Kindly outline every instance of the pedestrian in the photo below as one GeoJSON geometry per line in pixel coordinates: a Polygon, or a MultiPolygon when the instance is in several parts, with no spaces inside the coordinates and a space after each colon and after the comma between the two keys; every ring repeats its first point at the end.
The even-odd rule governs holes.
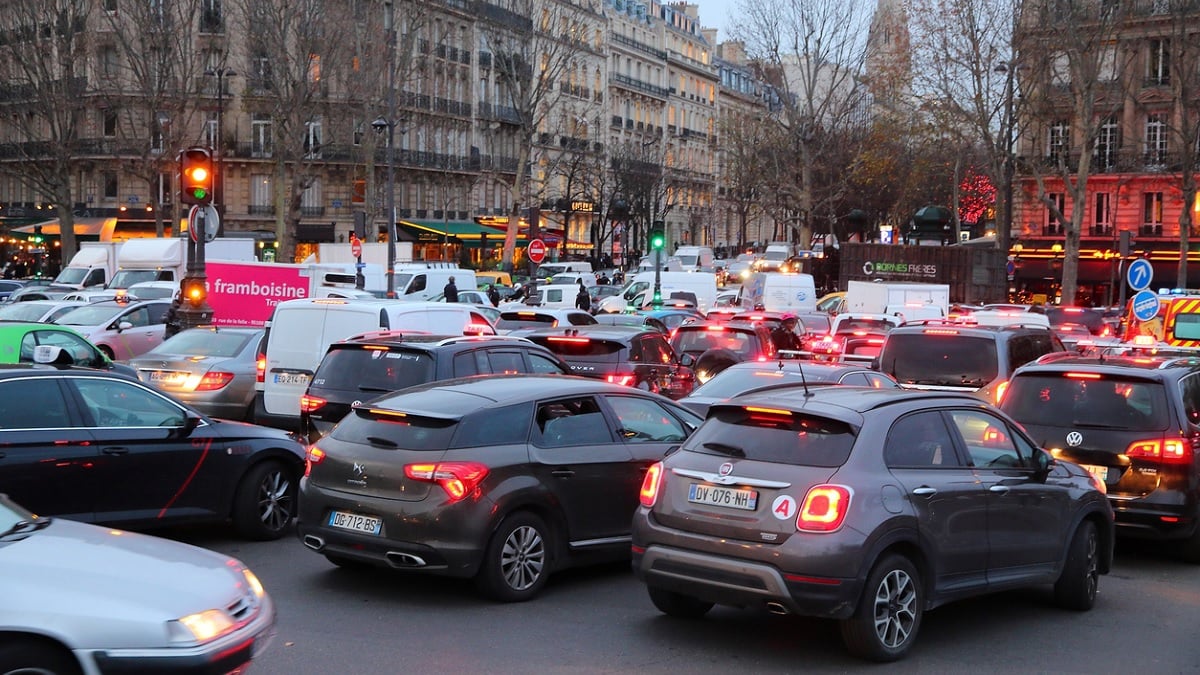
{"type": "Polygon", "coordinates": [[[600,277],[598,280],[598,284],[607,285],[611,284],[611,281],[607,275],[607,274],[602,272],[600,277]]]}
{"type": "Polygon", "coordinates": [[[798,324],[798,318],[793,314],[785,314],[782,318],[780,325],[771,331],[771,340],[777,351],[785,350],[792,351],[799,351],[803,348],[800,338],[796,332],[798,324]]]}
{"type": "Polygon", "coordinates": [[[459,300],[457,287],[455,283],[455,277],[450,275],[448,282],[445,286],[443,292],[445,302],[450,302],[457,303],[459,300]]]}
{"type": "Polygon", "coordinates": [[[575,302],[576,309],[577,308],[584,311],[590,311],[591,307],[591,299],[584,285],[582,279],[578,283],[578,291],[575,302]]]}
{"type": "Polygon", "coordinates": [[[498,291],[494,283],[488,285],[487,296],[493,307],[497,307],[500,301],[500,296],[498,291]]]}
{"type": "Polygon", "coordinates": [[[168,339],[179,333],[182,328],[182,318],[179,313],[182,302],[182,295],[181,291],[176,291],[165,315],[164,320],[165,325],[164,332],[164,339],[168,339]]]}

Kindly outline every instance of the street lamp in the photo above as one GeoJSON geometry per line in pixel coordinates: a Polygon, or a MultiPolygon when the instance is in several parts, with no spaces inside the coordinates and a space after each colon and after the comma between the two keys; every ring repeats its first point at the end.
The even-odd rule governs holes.
{"type": "Polygon", "coordinates": [[[223,217],[224,197],[224,182],[223,151],[222,147],[225,79],[238,76],[234,70],[222,66],[217,68],[206,70],[204,74],[217,79],[217,112],[216,127],[212,145],[214,153],[213,155],[216,178],[214,188],[214,204],[218,210],[218,214],[223,217]]]}
{"type": "Polygon", "coordinates": [[[1000,62],[995,66],[994,71],[1005,75],[1004,103],[1004,116],[1002,120],[1003,140],[1005,147],[1005,153],[1002,181],[1004,218],[997,230],[997,247],[1004,252],[1009,250],[1013,218],[1013,203],[1015,163],[1014,149],[1015,139],[1014,99],[1015,71],[1020,67],[1011,62],[1000,62]]]}
{"type": "Polygon", "coordinates": [[[387,50],[387,118],[379,117],[372,122],[373,129],[380,135],[387,131],[386,141],[387,145],[386,155],[387,169],[386,194],[387,226],[387,281],[386,294],[389,299],[396,298],[395,279],[396,251],[395,171],[394,137],[397,121],[394,78],[396,63],[396,35],[394,27],[393,4],[391,0],[385,0],[383,25],[387,50]]]}

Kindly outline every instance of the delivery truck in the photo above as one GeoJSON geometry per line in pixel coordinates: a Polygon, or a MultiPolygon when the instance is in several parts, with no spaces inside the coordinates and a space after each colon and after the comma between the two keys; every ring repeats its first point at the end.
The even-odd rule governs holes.
{"type": "Polygon", "coordinates": [[[906,321],[945,317],[948,312],[950,291],[949,284],[898,282],[878,282],[848,281],[845,299],[845,311],[857,314],[883,314],[900,317],[906,321]]]}
{"type": "Polygon", "coordinates": [[[375,299],[371,292],[355,289],[355,274],[352,266],[337,264],[300,263],[295,264],[249,261],[206,261],[207,303],[213,308],[213,324],[228,326],[263,326],[279,303],[288,300],[311,298],[348,298],[375,299]]]}

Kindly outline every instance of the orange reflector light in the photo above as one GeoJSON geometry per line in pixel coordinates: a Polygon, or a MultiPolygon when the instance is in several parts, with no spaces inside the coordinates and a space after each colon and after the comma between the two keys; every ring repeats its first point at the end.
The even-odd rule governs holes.
{"type": "Polygon", "coordinates": [[[922,332],[926,334],[939,335],[955,335],[959,334],[959,330],[949,329],[926,329],[922,332]]]}

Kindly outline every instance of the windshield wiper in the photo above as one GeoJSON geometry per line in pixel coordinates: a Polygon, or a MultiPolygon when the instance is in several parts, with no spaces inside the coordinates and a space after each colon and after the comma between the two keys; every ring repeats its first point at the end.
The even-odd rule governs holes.
{"type": "Polygon", "coordinates": [[[358,390],[365,392],[376,392],[387,393],[395,390],[394,389],[388,388],[359,385],[358,390]]]}
{"type": "Polygon", "coordinates": [[[739,457],[746,457],[744,450],[738,447],[718,442],[706,442],[702,443],[702,447],[708,449],[732,456],[739,457]]]}
{"type": "Polygon", "coordinates": [[[1073,420],[1070,426],[1100,429],[1129,429],[1128,425],[1116,424],[1111,424],[1100,422],[1083,421],[1073,420]]]}
{"type": "Polygon", "coordinates": [[[6,530],[0,533],[0,539],[17,534],[25,534],[41,530],[48,526],[52,522],[52,518],[40,518],[36,520],[19,520],[6,530]]]}

